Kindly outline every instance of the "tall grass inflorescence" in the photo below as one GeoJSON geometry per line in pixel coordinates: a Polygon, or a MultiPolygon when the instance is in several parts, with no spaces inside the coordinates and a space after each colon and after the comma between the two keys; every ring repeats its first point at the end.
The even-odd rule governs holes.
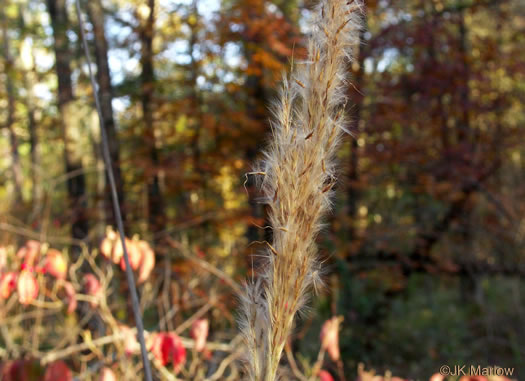
{"type": "Polygon", "coordinates": [[[352,52],[359,40],[359,33],[362,23],[363,0],[321,0],[314,12],[308,44],[308,56],[304,62],[297,63],[290,74],[284,79],[279,99],[273,107],[272,137],[261,164],[255,173],[259,175],[263,200],[268,206],[268,213],[273,233],[256,281],[249,282],[242,298],[243,312],[241,326],[248,350],[247,371],[251,381],[275,381],[278,377],[278,368],[283,348],[293,326],[294,316],[305,304],[309,290],[318,283],[320,265],[317,259],[316,237],[321,227],[321,218],[330,209],[332,188],[336,180],[334,157],[345,128],[346,84],[347,62],[353,59],[352,52]]]}

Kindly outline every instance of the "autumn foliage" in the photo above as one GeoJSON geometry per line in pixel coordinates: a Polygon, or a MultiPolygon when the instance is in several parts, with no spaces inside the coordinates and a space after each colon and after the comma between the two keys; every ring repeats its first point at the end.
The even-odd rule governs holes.
{"type": "MultiPolygon", "coordinates": [[[[461,380],[500,381],[521,379],[525,371],[524,295],[525,193],[524,159],[525,93],[525,8],[522,0],[366,0],[359,11],[363,27],[357,32],[350,60],[333,79],[346,80],[336,99],[347,98],[331,117],[344,132],[330,164],[318,130],[323,112],[326,61],[309,52],[317,1],[283,0],[79,1],[97,87],[91,88],[74,1],[3,0],[0,7],[0,355],[0,380],[81,379],[91,381],[144,379],[123,254],[101,150],[101,129],[107,133],[129,257],[144,323],[146,344],[155,379],[188,381],[241,380],[248,378],[242,359],[250,356],[238,329],[245,281],[261,286],[254,293],[260,319],[252,320],[259,339],[251,350],[263,352],[277,343],[273,364],[282,381],[394,381],[407,380],[460,381],[439,375],[440,366],[460,363],[499,366],[516,370],[505,377],[464,376],[461,380]],[[323,61],[323,71],[289,77],[284,91],[296,106],[306,99],[322,99],[287,114],[279,111],[283,74],[323,61]],[[273,335],[263,335],[276,319],[287,320],[286,328],[273,335]],[[303,130],[284,129],[287,115],[303,130]],[[302,290],[298,275],[303,268],[309,290],[302,290]],[[99,95],[102,125],[95,109],[94,90],[99,95]]],[[[325,26],[317,31],[328,41],[333,30],[325,26]]],[[[345,7],[357,2],[340,0],[345,7]]]]}

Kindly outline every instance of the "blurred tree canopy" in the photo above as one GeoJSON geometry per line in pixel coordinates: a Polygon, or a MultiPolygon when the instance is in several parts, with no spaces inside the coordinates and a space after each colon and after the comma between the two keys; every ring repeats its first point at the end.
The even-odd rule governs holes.
{"type": "MultiPolygon", "coordinates": [[[[319,242],[329,267],[325,277],[328,290],[314,304],[315,311],[300,321],[294,344],[304,358],[315,356],[309,335],[316,335],[323,318],[337,313],[344,316],[341,347],[346,368],[354,370],[359,362],[415,378],[428,376],[445,363],[494,364],[525,371],[524,288],[525,205],[524,144],[525,101],[525,4],[519,0],[369,0],[356,63],[349,68],[351,104],[348,108],[351,134],[340,151],[341,177],[338,181],[334,211],[319,242]]],[[[157,248],[158,261],[172,264],[181,278],[191,277],[191,266],[167,247],[169,237],[186,240],[203,258],[239,280],[251,271],[252,256],[267,235],[264,207],[257,203],[257,191],[250,173],[270,133],[268,109],[283,71],[304,55],[303,39],[312,2],[272,0],[91,0],[83,2],[107,131],[127,230],[148,238],[157,248]]],[[[95,247],[113,219],[100,148],[100,134],[73,4],[64,0],[4,0],[0,12],[2,39],[0,67],[0,242],[17,243],[30,231],[42,237],[71,237],[72,244],[82,240],[95,247]]],[[[234,297],[224,303],[235,306],[234,297]]]]}

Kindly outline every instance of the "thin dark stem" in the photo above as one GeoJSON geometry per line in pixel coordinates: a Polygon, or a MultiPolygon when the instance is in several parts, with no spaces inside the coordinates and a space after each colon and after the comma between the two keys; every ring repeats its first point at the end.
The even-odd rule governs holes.
{"type": "Polygon", "coordinates": [[[142,319],[140,312],[139,302],[132,270],[130,264],[127,250],[125,242],[125,236],[122,218],[111,160],[107,135],[104,125],[104,121],[96,84],[95,78],[92,71],[91,60],[86,38],[79,0],[76,0],[76,8],[84,51],[86,58],[97,111],[100,125],[101,135],[102,152],[109,181],[115,217],[120,236],[126,268],[126,272],[127,280],[131,297],[133,311],[137,330],[137,334],[141,349],[141,353],[145,376],[145,380],[152,381],[152,377],[150,364],[144,338],[144,331],[142,319]]]}

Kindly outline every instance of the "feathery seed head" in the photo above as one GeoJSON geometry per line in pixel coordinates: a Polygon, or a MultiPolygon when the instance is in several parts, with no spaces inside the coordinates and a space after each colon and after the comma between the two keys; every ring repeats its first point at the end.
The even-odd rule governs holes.
{"type": "Polygon", "coordinates": [[[273,119],[271,140],[255,173],[265,173],[258,177],[263,202],[268,205],[268,218],[272,227],[273,239],[268,246],[258,279],[245,287],[246,291],[241,298],[243,316],[240,323],[248,350],[247,373],[251,381],[276,381],[282,350],[292,328],[294,317],[304,306],[310,289],[320,287],[320,269],[317,259],[316,237],[320,230],[322,217],[331,208],[330,199],[336,181],[334,157],[343,132],[349,132],[345,118],[346,95],[346,61],[353,59],[353,47],[358,43],[363,8],[362,0],[321,0],[314,12],[308,44],[308,56],[304,62],[295,63],[291,74],[284,77],[279,99],[273,104],[272,111],[273,119]]]}

